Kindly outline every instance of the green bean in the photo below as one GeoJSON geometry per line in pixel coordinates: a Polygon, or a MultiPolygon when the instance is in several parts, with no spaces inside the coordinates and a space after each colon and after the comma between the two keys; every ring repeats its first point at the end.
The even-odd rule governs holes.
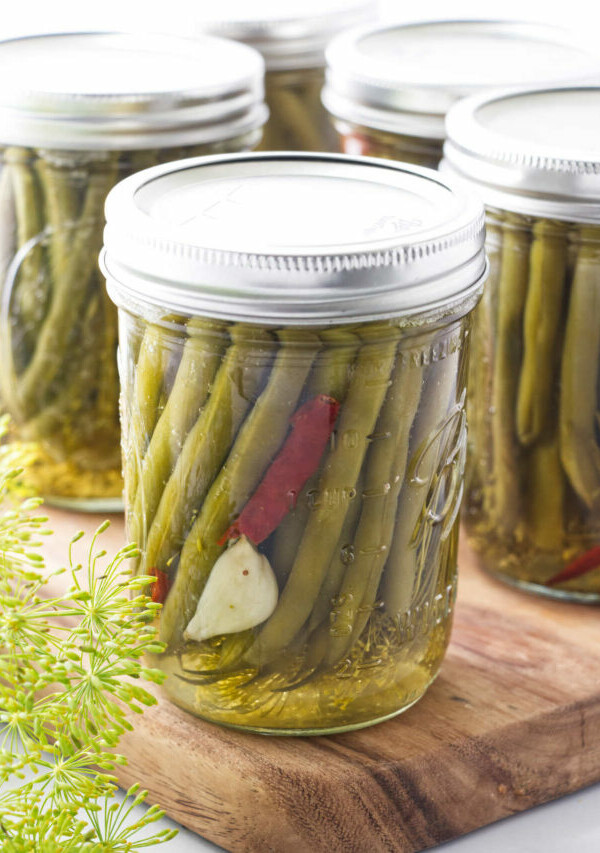
{"type": "Polygon", "coordinates": [[[471,347],[469,363],[467,406],[469,428],[468,439],[469,448],[465,486],[467,492],[478,492],[487,512],[490,511],[490,491],[487,481],[492,458],[492,448],[490,424],[493,389],[494,357],[494,318],[496,314],[495,291],[500,275],[502,247],[502,230],[496,222],[488,222],[486,226],[486,244],[489,266],[488,285],[484,289],[481,300],[473,312],[472,318],[471,347]]]}
{"type": "Polygon", "coordinates": [[[269,119],[263,130],[263,137],[257,149],[264,151],[273,150],[335,151],[339,149],[336,133],[321,101],[321,91],[323,83],[323,72],[316,68],[312,72],[305,69],[301,73],[280,71],[267,72],[265,79],[266,92],[265,98],[270,110],[269,119]]]}
{"type": "Polygon", "coordinates": [[[144,553],[145,567],[159,567],[165,569],[180,550],[193,524],[193,513],[202,503],[230,450],[236,435],[262,383],[267,366],[267,359],[272,346],[272,337],[263,330],[236,326],[231,331],[232,342],[214,379],[211,394],[193,426],[188,433],[169,479],[166,484],[149,531],[144,553]]]}
{"type": "Polygon", "coordinates": [[[409,438],[421,396],[423,373],[421,365],[413,363],[409,353],[399,353],[394,374],[393,383],[382,410],[376,430],[376,436],[366,461],[366,479],[360,518],[354,540],[355,559],[348,567],[339,595],[339,606],[330,630],[331,640],[325,661],[326,665],[334,665],[349,650],[360,635],[370,617],[384,567],[388,563],[395,565],[390,550],[392,543],[399,497],[402,493],[408,458],[409,438]]]}
{"type": "Polygon", "coordinates": [[[17,225],[14,214],[15,200],[11,173],[9,165],[0,163],[0,220],[3,226],[0,232],[0,281],[4,281],[7,270],[13,257],[17,238],[16,233],[17,225]]]}
{"type": "Polygon", "coordinates": [[[536,444],[531,448],[526,461],[527,479],[527,500],[525,501],[528,538],[537,549],[561,552],[563,545],[564,529],[565,481],[560,459],[560,451],[557,431],[555,426],[554,433],[545,440],[536,444]]]}
{"type": "Polygon", "coordinates": [[[348,562],[356,559],[355,555],[356,549],[353,542],[363,500],[364,483],[363,482],[364,476],[362,471],[356,486],[356,493],[350,502],[339,539],[308,622],[308,631],[312,632],[326,619],[331,618],[332,610],[335,606],[335,601],[339,596],[342,583],[347,568],[348,562]]]}
{"type": "Polygon", "coordinates": [[[308,398],[322,394],[329,395],[341,403],[345,399],[350,379],[350,370],[357,353],[360,344],[360,340],[357,334],[351,330],[342,328],[323,330],[318,334],[325,346],[322,352],[318,354],[314,367],[307,384],[308,398]]]}
{"type": "MultiPolygon", "coordinates": [[[[10,148],[5,151],[5,161],[9,166],[12,176],[17,228],[17,244],[20,249],[30,241],[43,235],[44,226],[40,194],[35,175],[30,167],[31,153],[28,149],[10,148]]],[[[41,242],[30,250],[22,261],[20,273],[28,291],[36,291],[36,286],[42,273],[43,253],[41,242]]],[[[35,304],[35,298],[29,292],[27,296],[31,309],[35,304]]],[[[22,299],[22,310],[27,320],[24,308],[24,300],[22,299]]]]}
{"type": "Polygon", "coordinates": [[[317,336],[309,332],[284,330],[277,333],[282,345],[278,352],[266,386],[251,410],[238,435],[226,461],[209,491],[182,549],[177,573],[161,615],[160,633],[162,638],[171,643],[178,642],[195,611],[200,596],[214,563],[224,548],[218,541],[232,521],[239,513],[257,486],[270,462],[286,436],[289,426],[289,420],[295,409],[319,345],[317,336]]]}
{"type": "MultiPolygon", "coordinates": [[[[357,335],[350,330],[338,328],[321,331],[319,336],[325,347],[317,356],[307,383],[307,397],[311,398],[320,394],[330,395],[341,404],[345,398],[350,378],[350,371],[360,343],[357,335]]],[[[294,561],[311,509],[313,498],[316,493],[320,474],[320,469],[307,482],[298,497],[295,510],[287,515],[279,525],[274,534],[272,565],[280,583],[285,583],[294,561]]]]}
{"type": "Polygon", "coordinates": [[[283,90],[278,87],[272,87],[268,94],[268,100],[271,111],[271,115],[260,146],[261,150],[291,150],[320,151],[323,146],[323,141],[310,113],[309,104],[304,102],[302,98],[292,91],[283,90]]]}
{"type": "Polygon", "coordinates": [[[568,250],[568,224],[540,220],[534,224],[530,261],[529,281],[524,311],[523,335],[524,349],[518,389],[516,414],[517,432],[521,444],[528,446],[538,440],[548,425],[555,387],[562,332],[568,250]]]}
{"type": "Polygon", "coordinates": [[[71,330],[77,322],[86,292],[86,284],[95,266],[102,241],[102,230],[100,225],[105,197],[116,177],[116,163],[111,163],[91,181],[88,187],[79,225],[73,239],[69,263],[65,273],[55,281],[49,309],[37,337],[36,348],[28,365],[19,378],[19,398],[25,415],[31,414],[36,408],[40,388],[49,383],[57,374],[67,354],[71,330]]]}
{"type": "MultiPolygon", "coordinates": [[[[16,244],[18,249],[25,253],[21,260],[11,298],[13,315],[19,319],[12,331],[20,334],[19,338],[11,344],[11,361],[15,361],[20,370],[29,358],[45,311],[43,234],[44,228],[40,190],[35,175],[30,166],[31,153],[28,149],[8,148],[5,153],[6,167],[10,173],[15,210],[17,237],[16,244]]],[[[18,413],[19,406],[16,402],[11,406],[14,415],[18,413]]],[[[15,384],[12,373],[6,381],[15,384]]]]}
{"type": "Polygon", "coordinates": [[[127,495],[127,507],[132,507],[136,495],[143,458],[149,443],[158,415],[158,405],[164,379],[166,355],[163,343],[164,332],[159,326],[149,323],[143,336],[134,375],[129,418],[126,424],[126,433],[124,443],[124,466],[127,495]]]}
{"type": "Polygon", "coordinates": [[[529,235],[520,217],[507,214],[502,252],[500,277],[498,285],[497,331],[494,367],[492,411],[493,468],[495,521],[498,532],[513,535],[519,519],[520,505],[520,459],[515,428],[515,412],[522,353],[522,323],[529,276],[529,235]]]}
{"type": "Polygon", "coordinates": [[[394,619],[409,610],[428,556],[426,548],[418,547],[417,536],[425,531],[425,525],[432,523],[427,514],[426,502],[429,491],[434,486],[445,436],[453,413],[451,407],[456,395],[460,354],[458,348],[428,366],[424,379],[421,405],[415,395],[412,415],[416,415],[410,438],[409,455],[410,461],[398,501],[398,507],[393,537],[385,572],[385,579],[382,597],[387,611],[394,619]]]}
{"type": "Polygon", "coordinates": [[[217,324],[202,320],[192,319],[187,324],[188,339],[185,344],[174,382],[165,406],[155,427],[142,463],[139,483],[133,509],[130,514],[130,536],[137,542],[143,542],[154,518],[166,483],[182,450],[185,439],[208,398],[224,346],[224,329],[217,324]]]}
{"type": "MultiPolygon", "coordinates": [[[[15,251],[17,237],[16,233],[17,227],[14,214],[14,195],[11,171],[8,165],[3,165],[0,169],[0,222],[4,223],[0,231],[0,282],[5,282],[8,270],[15,251]]],[[[11,335],[10,297],[0,289],[0,413],[6,406],[14,410],[13,375],[13,357],[11,335]]]]}
{"type": "Polygon", "coordinates": [[[310,505],[318,485],[318,474],[314,474],[307,482],[298,495],[294,509],[285,516],[274,532],[270,562],[277,578],[280,588],[284,585],[290,572],[310,513],[310,505]]]}
{"type": "Polygon", "coordinates": [[[275,611],[259,632],[254,643],[244,656],[244,660],[253,664],[266,662],[291,642],[311,613],[338,542],[350,501],[353,496],[369,443],[369,437],[375,427],[379,413],[387,392],[394,363],[399,331],[389,328],[376,327],[363,333],[365,342],[358,355],[345,402],[338,417],[337,440],[326,461],[319,488],[320,497],[310,517],[294,564],[275,611]]]}
{"type": "MultiPolygon", "coordinates": [[[[142,150],[128,152],[127,156],[130,174],[155,166],[161,162],[160,149],[146,149],[142,150]]],[[[169,158],[173,161],[179,159],[176,155],[169,158]]]]}
{"type": "Polygon", "coordinates": [[[91,380],[96,370],[97,352],[93,344],[101,333],[101,295],[97,293],[87,302],[81,326],[82,347],[79,362],[72,364],[57,395],[48,405],[41,407],[34,417],[24,423],[21,428],[21,434],[24,439],[33,441],[42,439],[45,446],[51,444],[55,457],[59,459],[67,459],[67,454],[61,440],[53,441],[54,434],[65,431],[65,423],[76,422],[83,399],[91,394],[91,380]]]}
{"type": "Polygon", "coordinates": [[[599,376],[600,332],[600,228],[582,227],[580,245],[571,289],[562,359],[559,413],[560,455],[564,469],[574,490],[588,508],[597,508],[600,501],[600,453],[596,437],[598,422],[597,395],[599,376]]]}
{"type": "Polygon", "coordinates": [[[43,193],[46,224],[50,232],[50,265],[53,282],[57,281],[67,272],[79,207],[78,193],[70,172],[45,159],[38,159],[35,166],[36,171],[39,176],[43,193]]]}

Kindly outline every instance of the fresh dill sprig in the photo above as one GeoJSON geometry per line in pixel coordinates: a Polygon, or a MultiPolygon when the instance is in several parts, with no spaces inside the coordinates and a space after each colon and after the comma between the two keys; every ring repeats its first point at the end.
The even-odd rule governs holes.
{"type": "Polygon", "coordinates": [[[22,474],[30,459],[16,446],[1,443],[7,428],[7,420],[0,417],[0,837],[2,853],[73,853],[77,851],[128,853],[168,840],[176,834],[168,830],[153,832],[147,829],[164,814],[153,806],[138,820],[132,820],[131,810],[147,796],[134,785],[121,804],[115,800],[115,767],[127,761],[115,751],[121,734],[132,727],[128,717],[157,701],[144,685],[163,681],[161,672],[143,665],[144,654],[161,652],[153,623],[158,606],[144,594],[150,578],[132,575],[127,563],[138,554],[133,546],[125,546],[110,560],[97,542],[109,523],[102,524],[92,538],[84,564],[75,563],[73,544],[84,534],[78,534],[68,546],[66,568],[51,571],[45,567],[41,549],[47,519],[38,513],[41,500],[27,496],[22,474]],[[50,589],[50,582],[62,574],[62,594],[50,589]]]}

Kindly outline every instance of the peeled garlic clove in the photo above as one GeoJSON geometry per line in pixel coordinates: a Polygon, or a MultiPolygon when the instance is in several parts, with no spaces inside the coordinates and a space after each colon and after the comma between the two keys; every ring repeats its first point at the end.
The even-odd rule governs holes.
{"type": "Polygon", "coordinates": [[[184,632],[184,639],[200,642],[214,636],[240,632],[260,624],[272,614],[278,601],[278,585],[273,571],[266,557],[260,554],[246,537],[242,536],[221,555],[215,563],[199,601],[196,612],[184,632]]]}

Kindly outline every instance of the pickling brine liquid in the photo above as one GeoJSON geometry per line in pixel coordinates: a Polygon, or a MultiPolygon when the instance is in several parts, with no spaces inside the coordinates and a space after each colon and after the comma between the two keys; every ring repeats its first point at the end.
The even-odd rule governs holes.
{"type": "Polygon", "coordinates": [[[470,323],[463,307],[434,316],[328,328],[270,328],[198,318],[153,316],[143,320],[123,311],[121,371],[128,536],[142,547],[138,571],[153,576],[152,597],[161,602],[160,637],[167,650],[153,662],[168,674],[164,689],[177,704],[208,720],[265,733],[310,734],[358,728],[393,716],[417,701],[438,672],[449,638],[456,587],[457,522],[466,449],[466,340],[470,323]]]}
{"type": "Polygon", "coordinates": [[[469,446],[464,517],[469,539],[483,567],[503,580],[541,594],[586,602],[600,601],[600,433],[598,415],[600,404],[600,227],[538,218],[493,210],[488,217],[487,240],[490,274],[484,295],[474,314],[469,385],[469,446]]]}

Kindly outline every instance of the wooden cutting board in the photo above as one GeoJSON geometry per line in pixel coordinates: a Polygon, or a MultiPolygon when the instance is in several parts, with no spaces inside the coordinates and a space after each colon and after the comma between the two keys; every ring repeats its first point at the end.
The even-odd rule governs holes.
{"type": "MultiPolygon", "coordinates": [[[[129,758],[129,765],[118,772],[123,786],[139,780],[171,817],[228,850],[261,853],[369,853],[418,851],[600,780],[600,609],[534,598],[492,580],[475,569],[469,549],[463,544],[460,556],[461,579],[452,641],[440,675],[423,699],[409,711],[391,721],[353,733],[304,739],[242,734],[195,719],[163,699],[135,722],[135,730],[123,738],[120,748],[129,758]]],[[[102,518],[50,510],[52,528],[61,535],[47,541],[52,560],[64,560],[64,539],[78,529],[93,530],[102,518]]],[[[123,544],[123,524],[117,515],[102,544],[109,549],[123,544]]]]}

